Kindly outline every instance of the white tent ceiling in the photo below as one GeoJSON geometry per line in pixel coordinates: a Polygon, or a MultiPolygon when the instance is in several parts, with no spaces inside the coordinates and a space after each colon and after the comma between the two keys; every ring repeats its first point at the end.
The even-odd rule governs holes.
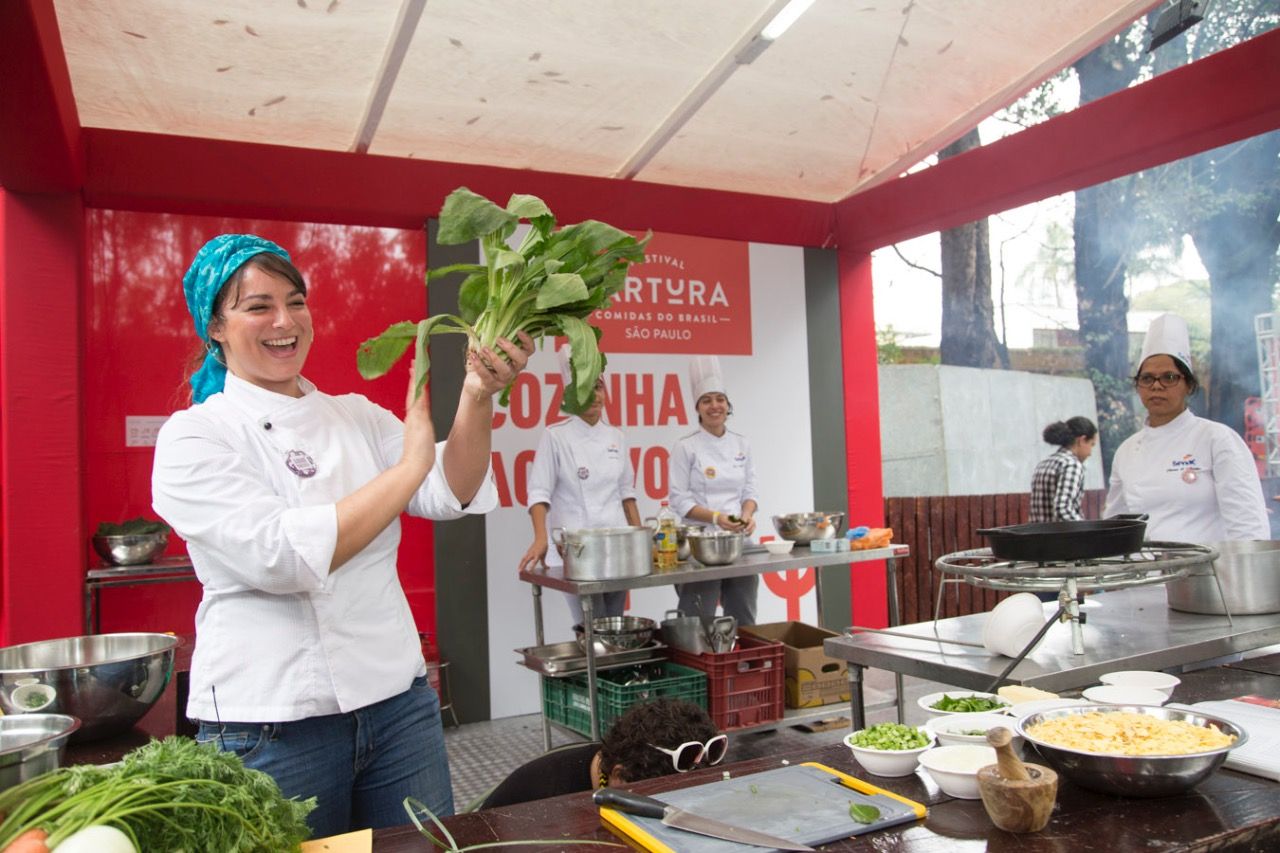
{"type": "Polygon", "coordinates": [[[786,0],[138,0],[55,0],[80,123],[85,126],[618,178],[834,202],[903,172],[1136,18],[1154,0],[818,0],[775,42],[758,37],[786,0]],[[752,62],[739,61],[762,47],[752,62]]]}

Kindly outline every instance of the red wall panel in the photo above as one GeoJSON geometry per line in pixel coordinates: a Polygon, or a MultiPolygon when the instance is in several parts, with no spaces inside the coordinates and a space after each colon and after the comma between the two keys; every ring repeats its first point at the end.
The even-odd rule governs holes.
{"type": "MultiPolygon", "coordinates": [[[[282,244],[307,279],[316,337],[304,374],[327,393],[359,392],[398,414],[402,411],[407,367],[373,383],[363,380],[356,371],[355,354],[359,343],[395,322],[425,315],[425,232],[395,229],[95,209],[86,214],[89,273],[84,297],[85,355],[83,374],[84,430],[84,523],[89,534],[101,521],[119,521],[140,515],[152,517],[150,487],[151,447],[126,447],[126,416],[164,416],[190,404],[186,373],[199,347],[182,295],[181,280],[192,256],[207,239],[222,232],[255,233],[282,244]]],[[[102,631],[145,630],[191,631],[200,588],[193,583],[103,590],[101,613],[102,631]]],[[[431,523],[411,518],[405,522],[400,557],[401,577],[421,628],[434,629],[431,523]]],[[[184,544],[174,536],[168,553],[184,554],[184,544]]],[[[85,538],[85,561],[97,564],[85,538]]]]}

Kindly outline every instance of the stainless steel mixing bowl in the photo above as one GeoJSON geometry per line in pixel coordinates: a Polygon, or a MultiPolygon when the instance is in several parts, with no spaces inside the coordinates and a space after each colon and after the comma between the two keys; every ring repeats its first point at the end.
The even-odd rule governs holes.
{"type": "Polygon", "coordinates": [[[1018,730],[1060,774],[1081,787],[1119,796],[1134,797],[1160,797],[1185,792],[1212,774],[1225,760],[1229,751],[1245,743],[1247,736],[1244,730],[1221,718],[1172,708],[1141,705],[1077,705],[1027,715],[1016,724],[1018,730]],[[1049,720],[1086,714],[1091,712],[1141,714],[1165,720],[1179,720],[1203,727],[1213,725],[1225,734],[1237,737],[1231,745],[1204,752],[1173,755],[1123,755],[1081,751],[1047,743],[1027,730],[1036,724],[1049,720]]]}
{"type": "MultiPolygon", "coordinates": [[[[592,619],[593,636],[596,642],[596,653],[599,654],[601,644],[609,651],[618,651],[638,648],[650,642],[657,625],[653,619],[634,616],[611,616],[592,619]]],[[[585,632],[582,625],[578,624],[574,628],[579,647],[585,649],[585,632]]]]}
{"type": "Polygon", "coordinates": [[[807,545],[816,539],[833,539],[838,536],[845,519],[845,512],[803,512],[773,516],[773,522],[778,535],[785,539],[794,541],[802,545],[807,545]]]}
{"type": "Polygon", "coordinates": [[[72,742],[87,742],[127,730],[149,710],[163,692],[171,676],[178,638],[167,634],[147,633],[117,633],[64,638],[0,648],[0,707],[6,715],[29,711],[13,698],[15,690],[29,684],[43,684],[53,690],[52,701],[42,707],[41,712],[73,715],[81,720],[81,727],[72,735],[72,742]]]}
{"type": "Polygon", "coordinates": [[[150,563],[165,550],[168,540],[168,532],[121,535],[95,535],[92,539],[93,549],[110,565],[137,565],[150,563]]]}
{"type": "Polygon", "coordinates": [[[705,565],[727,565],[740,559],[744,545],[745,534],[722,530],[703,529],[697,532],[690,532],[687,537],[690,548],[690,556],[695,560],[705,565]]]}
{"type": "Polygon", "coordinates": [[[0,717],[0,792],[60,766],[69,736],[82,725],[75,717],[58,714],[31,713],[0,717]]]}

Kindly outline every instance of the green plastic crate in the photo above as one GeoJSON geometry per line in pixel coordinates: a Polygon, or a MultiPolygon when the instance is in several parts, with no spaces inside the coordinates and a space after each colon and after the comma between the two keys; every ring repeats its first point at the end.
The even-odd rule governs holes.
{"type": "MultiPolygon", "coordinates": [[[[707,685],[705,673],[685,666],[665,662],[646,666],[647,670],[661,669],[661,677],[651,677],[645,684],[624,684],[633,674],[633,669],[610,670],[597,675],[597,709],[601,734],[632,705],[659,698],[680,699],[707,709],[707,685]]],[[[590,737],[590,718],[588,684],[585,674],[560,678],[542,678],[543,714],[551,721],[590,737]]]]}

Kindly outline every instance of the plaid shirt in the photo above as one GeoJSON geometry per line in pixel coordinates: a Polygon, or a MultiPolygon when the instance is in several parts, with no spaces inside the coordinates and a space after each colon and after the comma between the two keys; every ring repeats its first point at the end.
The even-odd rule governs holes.
{"type": "Polygon", "coordinates": [[[1081,507],[1084,478],[1084,466],[1070,449],[1061,448],[1053,454],[1039,463],[1033,474],[1030,505],[1030,522],[1040,522],[1082,520],[1081,507]]]}

